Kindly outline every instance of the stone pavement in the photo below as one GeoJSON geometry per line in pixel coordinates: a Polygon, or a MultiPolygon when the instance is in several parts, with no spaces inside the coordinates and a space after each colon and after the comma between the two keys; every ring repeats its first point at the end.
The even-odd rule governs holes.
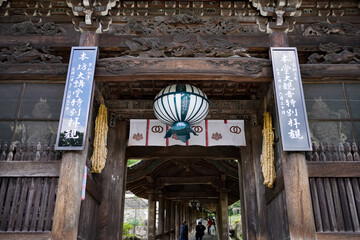
{"type": "MultiPolygon", "coordinates": [[[[205,235],[203,236],[203,240],[217,240],[217,235],[213,236],[212,236],[207,233],[207,229],[205,232],[205,235]]],[[[197,239],[195,237],[195,233],[189,238],[189,240],[193,240],[197,239]]]]}

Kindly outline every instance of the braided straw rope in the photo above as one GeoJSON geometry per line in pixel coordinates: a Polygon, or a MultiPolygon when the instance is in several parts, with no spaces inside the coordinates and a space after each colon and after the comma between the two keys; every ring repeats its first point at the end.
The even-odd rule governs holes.
{"type": "Polygon", "coordinates": [[[272,188],[276,178],[276,175],[274,163],[274,151],[273,147],[274,139],[274,134],[272,130],[272,121],[270,113],[265,111],[264,116],[264,127],[262,132],[263,136],[263,145],[261,158],[262,162],[261,161],[262,170],[264,178],[264,183],[267,187],[272,188]]]}
{"type": "Polygon", "coordinates": [[[108,126],[107,115],[107,109],[105,105],[104,106],[104,101],[102,97],[101,98],[101,103],[99,109],[98,115],[97,115],[95,123],[95,130],[94,149],[93,154],[91,158],[92,168],[92,172],[97,173],[101,173],[101,172],[105,166],[107,154],[107,143],[106,145],[107,139],[108,126]]]}

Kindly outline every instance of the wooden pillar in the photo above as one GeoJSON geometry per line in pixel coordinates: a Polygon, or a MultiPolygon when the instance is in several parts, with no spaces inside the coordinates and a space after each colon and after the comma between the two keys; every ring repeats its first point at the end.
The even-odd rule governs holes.
{"type": "Polygon", "coordinates": [[[175,240],[175,233],[171,230],[175,229],[175,222],[176,216],[175,214],[176,208],[175,208],[176,206],[174,201],[171,201],[170,208],[170,217],[169,215],[170,221],[170,229],[171,233],[170,236],[170,240],[175,240]]]}
{"type": "Polygon", "coordinates": [[[248,233],[247,227],[246,212],[245,204],[244,189],[244,179],[243,169],[241,161],[241,159],[239,159],[238,164],[238,170],[239,188],[240,198],[241,206],[240,204],[241,210],[241,216],[242,226],[243,240],[247,240],[247,231],[248,233]]]}
{"type": "Polygon", "coordinates": [[[219,240],[222,240],[222,238],[221,238],[223,234],[222,229],[222,213],[221,209],[220,198],[218,202],[217,201],[216,210],[216,220],[215,218],[216,228],[217,236],[219,240]]]}
{"type": "MultiPolygon", "coordinates": [[[[282,157],[282,166],[284,181],[284,186],[289,229],[290,233],[290,239],[316,239],[316,233],[312,207],[311,197],[305,155],[303,152],[283,152],[282,157]]],[[[289,46],[287,33],[282,32],[274,32],[269,37],[270,45],[274,47],[285,47],[289,46]]]]}
{"type": "Polygon", "coordinates": [[[165,199],[165,207],[166,211],[164,212],[166,213],[165,216],[165,231],[167,234],[165,238],[167,240],[170,238],[170,234],[169,232],[171,229],[170,225],[171,215],[171,201],[167,199],[166,201],[165,199]]]}
{"type": "Polygon", "coordinates": [[[185,214],[185,219],[187,223],[189,232],[190,235],[191,229],[191,225],[190,212],[190,208],[186,205],[184,206],[185,214]]]}
{"type": "Polygon", "coordinates": [[[162,235],[161,239],[163,239],[164,229],[164,210],[165,212],[164,203],[164,199],[162,194],[160,193],[158,196],[159,207],[158,216],[158,225],[157,234],[161,234],[162,235]]]}
{"type": "Polygon", "coordinates": [[[179,231],[181,223],[180,217],[181,215],[180,208],[180,204],[181,203],[177,202],[175,204],[175,217],[174,221],[175,227],[174,225],[175,229],[175,239],[178,239],[179,237],[179,231]]]}
{"type": "Polygon", "coordinates": [[[295,240],[316,239],[315,225],[314,221],[311,198],[305,155],[304,153],[295,153],[283,153],[282,160],[284,181],[284,185],[286,197],[287,212],[290,235],[290,239],[295,240]]]}
{"type": "Polygon", "coordinates": [[[252,150],[254,163],[255,173],[256,194],[257,200],[258,212],[257,214],[259,222],[259,229],[257,239],[262,240],[266,240],[270,238],[267,229],[267,217],[266,204],[265,189],[265,185],[263,184],[264,180],[262,172],[261,161],[260,159],[262,150],[262,126],[255,126],[251,128],[252,142],[252,150]]]}
{"type": "Polygon", "coordinates": [[[251,240],[257,238],[258,232],[258,212],[257,203],[256,188],[255,175],[254,162],[252,150],[252,146],[251,141],[252,141],[251,130],[251,122],[245,122],[245,127],[246,147],[241,147],[241,157],[242,175],[244,191],[245,216],[246,220],[247,232],[247,239],[251,240]]]}
{"type": "Polygon", "coordinates": [[[148,201],[148,226],[147,239],[150,240],[155,240],[156,230],[155,223],[156,225],[156,207],[155,194],[154,192],[150,192],[149,194],[148,201]]]}
{"type": "Polygon", "coordinates": [[[125,156],[126,148],[126,144],[127,136],[126,138],[127,121],[116,121],[115,127],[109,127],[108,138],[108,155],[106,164],[102,174],[102,185],[103,187],[101,204],[99,209],[100,223],[101,228],[100,239],[122,239],[122,235],[124,214],[124,209],[126,185],[126,179],[127,161],[125,156]]]}
{"type": "MultiPolygon", "coordinates": [[[[79,220],[80,215],[81,197],[82,186],[84,174],[84,170],[88,156],[89,138],[92,126],[93,100],[92,98],[90,104],[89,122],[87,130],[87,138],[85,142],[85,147],[83,151],[63,151],[62,160],[58,187],[52,226],[51,239],[57,240],[64,239],[70,240],[77,239],[79,220]]],[[[84,31],[81,35],[79,46],[98,46],[99,37],[95,32],[89,31],[84,31]],[[91,36],[91,39],[85,41],[86,36],[91,36]]]]}
{"type": "Polygon", "coordinates": [[[220,193],[220,199],[219,204],[220,202],[221,219],[221,223],[222,235],[221,239],[229,239],[229,222],[228,217],[229,219],[228,212],[228,194],[227,190],[221,190],[220,193]]]}

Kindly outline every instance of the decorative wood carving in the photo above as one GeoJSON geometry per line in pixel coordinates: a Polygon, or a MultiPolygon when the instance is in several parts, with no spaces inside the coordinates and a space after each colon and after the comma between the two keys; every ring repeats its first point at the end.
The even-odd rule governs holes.
{"type": "Polygon", "coordinates": [[[30,43],[26,44],[20,44],[16,46],[10,46],[9,48],[5,48],[1,49],[0,54],[0,62],[3,63],[36,63],[40,62],[53,63],[61,63],[62,61],[62,57],[53,55],[51,49],[46,47],[41,48],[37,49],[33,47],[30,43]]]}
{"type": "Polygon", "coordinates": [[[126,55],[142,57],[226,57],[237,56],[250,57],[246,52],[247,49],[235,43],[231,43],[225,38],[214,35],[206,38],[193,34],[176,34],[170,42],[161,37],[146,37],[134,38],[130,40],[126,40],[125,43],[129,49],[122,50],[121,55],[126,55]]]}
{"type": "Polygon", "coordinates": [[[104,61],[99,61],[97,65],[100,66],[105,66],[106,71],[115,74],[119,74],[125,71],[131,71],[131,69],[135,67],[139,68],[140,67],[147,66],[147,67],[156,65],[164,61],[162,60],[153,60],[129,61],[114,61],[107,59],[104,61]]]}
{"type": "Polygon", "coordinates": [[[15,24],[9,29],[9,35],[41,35],[50,36],[61,35],[65,35],[66,33],[65,29],[61,27],[59,27],[53,22],[45,22],[39,21],[38,23],[34,23],[30,21],[26,21],[21,23],[15,24]]]}
{"type": "Polygon", "coordinates": [[[311,54],[308,58],[308,64],[320,64],[318,63],[327,64],[344,64],[348,63],[353,64],[359,64],[360,62],[360,48],[357,48],[349,49],[346,47],[342,47],[335,43],[331,43],[327,44],[320,44],[319,49],[320,50],[325,53],[321,54],[315,53],[311,54]]]}
{"type": "Polygon", "coordinates": [[[243,61],[225,60],[219,61],[207,60],[207,62],[211,64],[216,66],[220,66],[224,67],[233,68],[235,67],[240,70],[244,70],[247,74],[256,74],[261,72],[264,66],[263,64],[262,64],[258,61],[243,61]]]}
{"type": "Polygon", "coordinates": [[[114,29],[114,34],[117,35],[142,34],[170,34],[172,35],[177,34],[192,33],[197,34],[226,35],[234,33],[249,34],[253,33],[255,31],[249,26],[244,26],[239,23],[238,18],[233,18],[226,20],[219,18],[205,19],[201,19],[193,14],[187,13],[189,14],[181,14],[168,17],[160,17],[137,21],[134,19],[130,19],[126,24],[118,26],[114,29]]]}
{"type": "Polygon", "coordinates": [[[353,24],[345,22],[337,22],[333,24],[329,22],[325,21],[321,22],[320,22],[312,24],[306,28],[303,34],[304,36],[308,36],[331,35],[354,35],[357,33],[357,29],[353,24]]]}

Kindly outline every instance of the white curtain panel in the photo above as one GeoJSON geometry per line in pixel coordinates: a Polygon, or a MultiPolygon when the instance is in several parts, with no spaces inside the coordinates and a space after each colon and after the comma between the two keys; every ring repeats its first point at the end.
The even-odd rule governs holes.
{"type": "Polygon", "coordinates": [[[244,124],[244,120],[205,120],[193,126],[192,127],[198,136],[191,134],[191,138],[185,143],[177,140],[175,135],[168,139],[164,138],[165,134],[169,127],[158,120],[152,119],[130,119],[130,129],[128,146],[171,146],[175,145],[190,146],[246,146],[244,124]]]}

